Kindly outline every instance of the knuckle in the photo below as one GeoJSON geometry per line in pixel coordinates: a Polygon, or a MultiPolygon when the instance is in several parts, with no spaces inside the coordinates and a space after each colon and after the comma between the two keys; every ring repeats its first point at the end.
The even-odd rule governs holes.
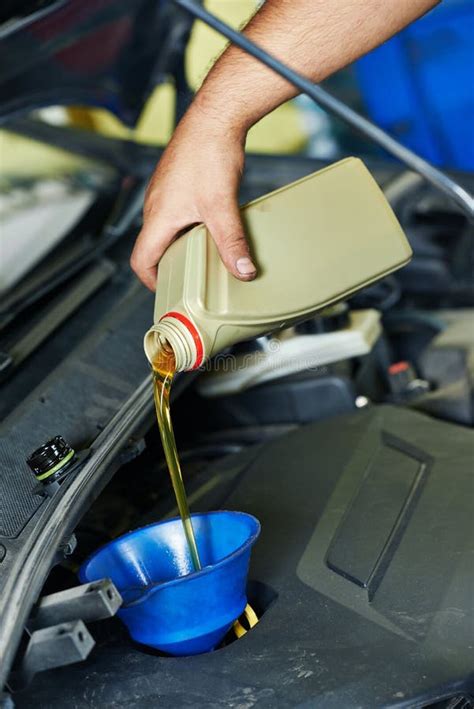
{"type": "Polygon", "coordinates": [[[131,257],[130,258],[130,266],[133,271],[138,275],[140,268],[139,262],[136,256],[132,253],[131,257]]]}
{"type": "Polygon", "coordinates": [[[144,218],[148,218],[159,212],[160,208],[158,204],[156,199],[151,195],[146,197],[144,202],[143,209],[143,214],[144,218]]]}
{"type": "Polygon", "coordinates": [[[130,256],[129,262],[131,267],[134,272],[138,274],[140,272],[144,270],[144,261],[143,254],[140,248],[134,248],[130,256]]]}
{"type": "Polygon", "coordinates": [[[156,187],[150,185],[147,190],[145,194],[143,206],[143,213],[144,217],[156,216],[161,214],[164,211],[162,194],[156,187]]]}
{"type": "Polygon", "coordinates": [[[224,233],[221,239],[221,242],[224,248],[228,250],[240,249],[241,250],[243,246],[246,248],[246,241],[244,235],[240,232],[235,232],[233,231],[224,233]]]}
{"type": "Polygon", "coordinates": [[[213,190],[206,189],[200,191],[196,198],[196,202],[200,210],[205,213],[207,212],[213,214],[217,217],[225,215],[226,210],[226,206],[232,204],[232,195],[228,192],[224,190],[213,190]]]}

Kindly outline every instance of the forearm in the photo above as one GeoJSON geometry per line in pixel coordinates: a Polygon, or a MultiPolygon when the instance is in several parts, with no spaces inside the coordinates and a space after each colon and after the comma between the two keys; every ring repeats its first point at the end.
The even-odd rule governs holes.
{"type": "MultiPolygon", "coordinates": [[[[319,82],[337,70],[350,63],[384,41],[437,4],[439,0],[268,0],[245,27],[244,34],[293,69],[315,82],[319,82]]],[[[198,114],[216,127],[245,135],[248,129],[269,112],[298,93],[293,86],[239,48],[230,45],[211,70],[196,97],[190,114],[198,114]]]]}

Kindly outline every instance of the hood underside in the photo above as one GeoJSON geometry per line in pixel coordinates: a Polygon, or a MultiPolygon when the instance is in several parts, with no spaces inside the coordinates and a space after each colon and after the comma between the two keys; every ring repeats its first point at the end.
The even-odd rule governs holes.
{"type": "Polygon", "coordinates": [[[107,108],[129,125],[134,124],[154,84],[159,83],[169,75],[176,74],[176,63],[180,57],[190,29],[190,20],[178,11],[173,3],[153,0],[98,0],[94,3],[80,0],[58,0],[54,2],[32,0],[28,2],[7,3],[0,12],[0,122],[14,115],[49,105],[94,105],[107,108]]]}

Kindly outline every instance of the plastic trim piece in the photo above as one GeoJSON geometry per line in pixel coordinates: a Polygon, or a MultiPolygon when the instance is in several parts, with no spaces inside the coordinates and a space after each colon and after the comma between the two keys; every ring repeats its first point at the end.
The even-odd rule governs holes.
{"type": "Polygon", "coordinates": [[[28,543],[22,548],[13,571],[9,577],[0,601],[0,688],[6,682],[23,629],[26,624],[33,600],[39,596],[43,584],[54,562],[54,558],[60,541],[71,534],[84,511],[84,506],[102,490],[120,464],[119,454],[132,433],[152,414],[151,376],[146,378],[97,438],[91,449],[91,453],[82,470],[69,481],[65,481],[55,496],[56,504],[54,509],[48,508],[36,522],[38,529],[36,533],[29,536],[28,543]]]}

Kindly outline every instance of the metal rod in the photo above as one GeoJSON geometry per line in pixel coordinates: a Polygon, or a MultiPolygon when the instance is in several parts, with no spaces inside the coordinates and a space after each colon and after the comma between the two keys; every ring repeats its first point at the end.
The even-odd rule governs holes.
{"type": "Polygon", "coordinates": [[[322,107],[340,118],[393,155],[411,169],[421,175],[424,179],[453,200],[471,220],[474,216],[474,198],[460,184],[390,136],[380,128],[317,85],[290,68],[239,32],[235,30],[192,0],[173,0],[177,5],[221,34],[284,78],[322,107]]]}

